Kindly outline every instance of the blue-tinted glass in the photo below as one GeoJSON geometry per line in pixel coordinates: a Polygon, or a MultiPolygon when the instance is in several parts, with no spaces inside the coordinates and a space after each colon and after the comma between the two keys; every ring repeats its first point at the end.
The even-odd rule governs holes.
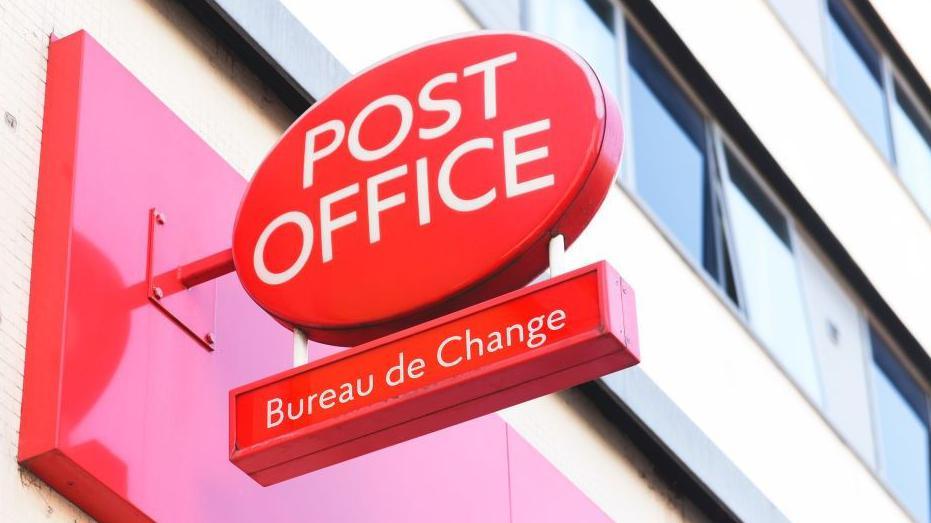
{"type": "Polygon", "coordinates": [[[653,211],[695,260],[701,261],[713,276],[717,274],[713,237],[707,233],[712,219],[712,207],[710,203],[710,187],[704,141],[704,121],[632,28],[628,28],[628,54],[631,67],[630,78],[630,99],[632,116],[636,189],[653,211]]]}
{"type": "Polygon", "coordinates": [[[528,0],[526,8],[526,24],[528,30],[550,37],[564,44],[579,54],[591,65],[601,80],[613,94],[617,95],[618,69],[618,47],[612,30],[611,17],[613,8],[604,0],[528,0]]]}
{"type": "Polygon", "coordinates": [[[792,375],[816,403],[821,403],[821,393],[795,258],[790,246],[786,219],[768,198],[737,159],[727,150],[727,164],[729,176],[724,185],[735,250],[747,313],[752,327],[788,373],[792,375]]]}
{"type": "Polygon", "coordinates": [[[881,70],[879,56],[850,14],[837,0],[829,0],[829,8],[830,18],[828,30],[832,53],[832,81],[844,102],[885,157],[891,159],[891,148],[886,117],[885,101],[881,78],[881,70]]]}
{"type": "Polygon", "coordinates": [[[917,108],[897,84],[891,114],[891,121],[895,146],[897,170],[899,175],[920,206],[929,217],[931,217],[931,132],[917,108]]]}
{"type": "Polygon", "coordinates": [[[873,349],[872,382],[876,409],[878,444],[881,450],[882,473],[897,497],[919,521],[928,522],[931,517],[931,480],[929,480],[931,457],[929,452],[928,413],[927,400],[925,394],[904,368],[895,359],[881,338],[871,328],[871,338],[873,349]]]}

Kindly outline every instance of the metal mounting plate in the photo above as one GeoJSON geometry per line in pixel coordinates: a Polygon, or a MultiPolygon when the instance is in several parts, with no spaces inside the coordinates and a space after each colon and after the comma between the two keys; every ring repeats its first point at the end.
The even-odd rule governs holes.
{"type": "Polygon", "coordinates": [[[216,341],[215,326],[216,304],[216,283],[212,280],[190,288],[185,287],[181,281],[178,268],[189,260],[184,258],[185,245],[191,243],[185,236],[185,228],[180,224],[169,225],[167,216],[155,208],[149,210],[148,245],[146,276],[148,299],[157,307],[208,350],[212,351],[216,341]]]}

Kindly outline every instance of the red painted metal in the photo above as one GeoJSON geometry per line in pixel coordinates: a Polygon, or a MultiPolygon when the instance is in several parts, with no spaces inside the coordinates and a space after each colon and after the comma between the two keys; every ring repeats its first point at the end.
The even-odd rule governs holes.
{"type": "MultiPolygon", "coordinates": [[[[50,46],[47,79],[18,458],[22,465],[99,521],[375,521],[386,522],[441,521],[453,523],[522,521],[511,515],[510,448],[518,448],[502,419],[489,415],[263,489],[229,462],[229,390],[291,366],[291,333],[254,304],[231,274],[196,287],[215,287],[214,325],[220,350],[209,352],[150,301],[146,267],[149,250],[150,209],[156,208],[167,217],[153,261],[153,274],[177,273],[178,267],[227,249],[237,207],[246,183],[233,169],[90,37],[82,32],[58,40],[50,46]]],[[[547,480],[520,488],[534,488],[540,507],[566,499],[558,490],[579,490],[553,470],[547,480]]],[[[578,493],[581,520],[608,521],[593,504],[578,493]]],[[[524,448],[519,466],[545,458],[524,448]]],[[[313,345],[311,358],[324,351],[313,345]]],[[[169,298],[191,294],[181,290],[169,298]]]]}
{"type": "Polygon", "coordinates": [[[231,437],[231,460],[262,485],[269,485],[552,392],[564,389],[638,363],[633,292],[604,261],[382,338],[339,354],[239,387],[230,393],[231,437]]]}
{"type": "Polygon", "coordinates": [[[224,249],[224,250],[201,259],[185,264],[178,268],[178,279],[187,289],[207,282],[235,271],[231,249],[224,249]]]}
{"type": "Polygon", "coordinates": [[[232,246],[238,274],[246,289],[259,305],[286,323],[301,326],[313,340],[344,345],[361,343],[524,286],[546,268],[548,238],[562,233],[570,245],[598,209],[616,172],[622,145],[621,121],[615,102],[583,59],[558,44],[524,33],[477,33],[427,44],[367,70],[309,109],[284,135],[254,175],[238,213],[232,246]]]}
{"type": "MultiPolygon", "coordinates": [[[[148,242],[146,268],[146,284],[150,301],[207,350],[213,351],[215,335],[216,284],[209,278],[201,280],[202,285],[191,288],[184,280],[181,270],[186,268],[190,279],[189,265],[179,266],[184,251],[177,240],[184,237],[186,233],[182,225],[169,226],[162,212],[153,208],[149,212],[148,242]]],[[[203,268],[199,262],[195,262],[194,276],[198,279],[202,279],[203,268]]],[[[211,275],[220,271],[215,267],[206,269],[211,275]]],[[[215,264],[214,254],[203,259],[215,264]]]]}

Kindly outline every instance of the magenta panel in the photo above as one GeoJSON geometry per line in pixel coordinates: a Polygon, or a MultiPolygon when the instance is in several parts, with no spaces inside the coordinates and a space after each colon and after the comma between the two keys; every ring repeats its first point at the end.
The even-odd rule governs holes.
{"type": "MultiPolygon", "coordinates": [[[[217,347],[212,353],[148,300],[146,281],[149,210],[156,207],[168,217],[158,241],[154,268],[160,272],[229,247],[232,223],[245,181],[192,131],[90,37],[80,32],[51,45],[37,228],[34,278],[30,325],[44,325],[41,332],[30,331],[19,460],[94,516],[104,520],[153,519],[160,521],[398,521],[490,522],[510,520],[507,425],[497,416],[484,417],[264,489],[228,461],[228,390],[291,366],[291,334],[264,313],[245,294],[234,275],[228,275],[175,302],[182,307],[194,307],[200,322],[213,323],[217,347]]],[[[575,521],[585,520],[597,510],[525,443],[512,434],[512,465],[518,470],[543,470],[541,484],[549,497],[571,501],[560,514],[576,514],[575,521]]],[[[539,482],[522,472],[511,480],[520,502],[539,482]]]]}

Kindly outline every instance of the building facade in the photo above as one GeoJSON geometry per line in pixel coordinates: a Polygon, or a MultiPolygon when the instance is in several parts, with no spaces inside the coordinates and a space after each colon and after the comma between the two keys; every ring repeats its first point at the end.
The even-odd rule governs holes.
{"type": "MultiPolygon", "coordinates": [[[[92,518],[18,462],[37,198],[50,35],[61,38],[83,29],[245,180],[300,113],[358,71],[407,48],[448,35],[481,29],[530,31],[563,42],[585,58],[620,102],[627,140],[616,183],[590,227],[567,252],[570,267],[607,259],[637,291],[642,363],[635,368],[495,414],[568,486],[599,518],[620,521],[931,521],[931,463],[928,396],[931,387],[931,60],[925,26],[931,7],[885,0],[771,0],[680,2],[669,0],[442,0],[434,1],[160,0],[0,1],[0,63],[6,73],[0,81],[0,167],[0,473],[0,521],[84,521],[92,518]]],[[[504,520],[537,520],[517,502],[512,484],[504,520]]]]}

